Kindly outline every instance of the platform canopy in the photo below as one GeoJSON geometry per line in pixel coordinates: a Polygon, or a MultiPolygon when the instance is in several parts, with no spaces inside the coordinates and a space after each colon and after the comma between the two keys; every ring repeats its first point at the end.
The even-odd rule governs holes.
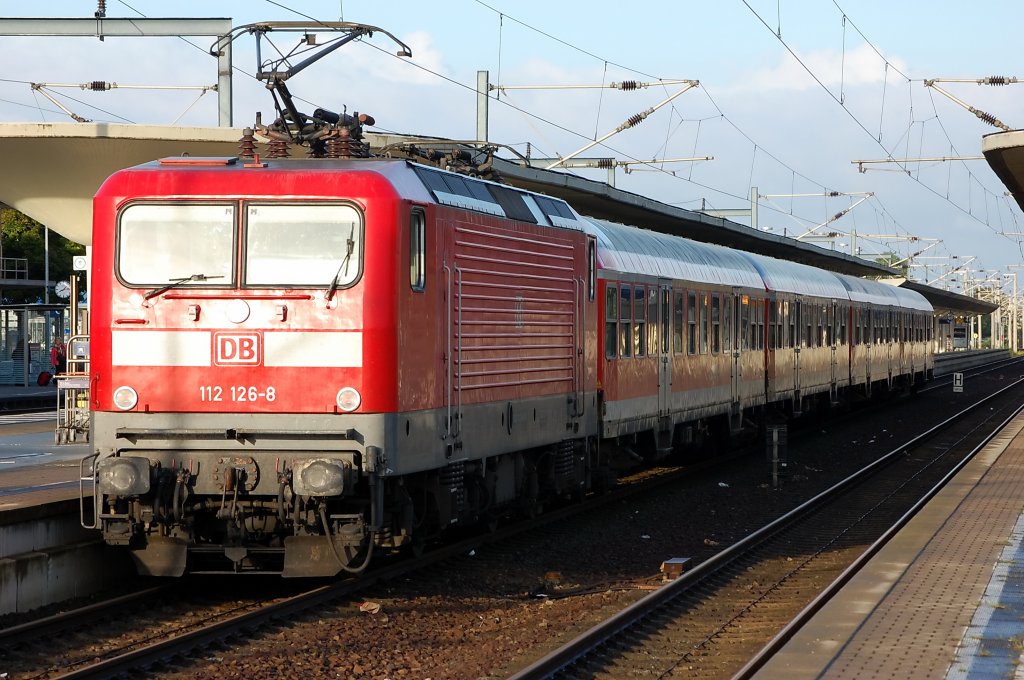
{"type": "Polygon", "coordinates": [[[73,241],[87,245],[91,244],[92,197],[105,179],[115,171],[159,158],[186,154],[196,156],[237,156],[241,129],[217,127],[206,128],[95,123],[1,123],[0,128],[0,156],[6,160],[0,167],[0,201],[22,212],[73,241]]]}
{"type": "MultiPolygon", "coordinates": [[[[71,122],[67,123],[0,123],[0,155],[7,161],[0,165],[0,201],[22,212],[73,241],[91,245],[92,197],[105,179],[115,171],[168,156],[237,156],[243,129],[227,127],[197,127],[71,122]]],[[[495,165],[509,184],[564,198],[583,214],[611,221],[642,226],[655,230],[859,276],[892,276],[895,272],[874,262],[773,235],[728,220],[678,208],[570,174],[525,167],[513,162],[497,160],[495,165]]],[[[366,137],[373,149],[392,143],[422,141],[426,139],[368,133],[366,137]]],[[[969,306],[971,298],[957,296],[944,302],[969,306]]],[[[305,156],[303,147],[292,146],[292,156],[305,156]]],[[[1019,202],[1024,194],[1015,193],[1019,202]]],[[[1024,167],[1024,152],[1020,162],[1024,167]]]]}
{"type": "Polygon", "coordinates": [[[1015,130],[1007,132],[1003,132],[986,135],[982,138],[982,151],[993,170],[1007,188],[1018,204],[1024,210],[1024,130],[1015,130]]]}
{"type": "Polygon", "coordinates": [[[951,291],[944,290],[902,278],[882,279],[882,282],[917,292],[924,296],[933,307],[936,314],[961,314],[965,313],[978,315],[991,313],[1000,307],[997,304],[951,291]]]}

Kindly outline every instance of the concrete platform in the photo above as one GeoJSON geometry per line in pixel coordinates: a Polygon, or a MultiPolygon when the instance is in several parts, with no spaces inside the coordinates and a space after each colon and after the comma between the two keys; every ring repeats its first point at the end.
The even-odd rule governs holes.
{"type": "Polygon", "coordinates": [[[0,386],[0,413],[11,410],[48,407],[56,408],[57,392],[56,385],[52,382],[43,388],[35,385],[25,386],[0,386]]]}
{"type": "Polygon", "coordinates": [[[808,678],[910,678],[959,680],[979,678],[1024,678],[1024,474],[1024,415],[1018,416],[861,570],[755,677],[761,680],[798,680],[808,678]]]}

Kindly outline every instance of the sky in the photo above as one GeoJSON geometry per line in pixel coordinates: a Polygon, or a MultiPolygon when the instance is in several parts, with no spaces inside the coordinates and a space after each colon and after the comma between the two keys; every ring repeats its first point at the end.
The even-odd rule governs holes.
{"type": "MultiPolygon", "coordinates": [[[[1012,273],[1024,262],[1024,216],[984,160],[921,161],[855,164],[855,160],[963,158],[981,155],[981,136],[998,131],[923,81],[927,79],[965,79],[971,82],[936,82],[939,88],[1015,128],[1024,127],[1024,83],[982,87],[973,81],[988,76],[1018,76],[1019,2],[797,0],[647,1],[610,3],[598,0],[398,0],[367,3],[310,0],[229,2],[106,0],[107,18],[226,17],[236,26],[262,21],[341,20],[374,25],[411,47],[412,58],[398,58],[396,45],[382,32],[339,49],[289,80],[289,89],[308,113],[315,107],[369,113],[377,120],[371,130],[469,139],[476,138],[476,72],[487,71],[491,92],[488,139],[535,157],[567,156],[651,108],[645,119],[580,155],[627,162],[615,171],[616,187],[690,210],[748,208],[752,185],[760,195],[757,228],[792,237],[834,233],[817,244],[874,259],[889,252],[910,259],[912,279],[962,291],[965,277],[1010,285],[1012,273]],[[632,92],[605,87],[518,89],[524,86],[599,86],[628,81],[642,84],[632,92]],[[708,156],[714,160],[634,163],[708,156]],[[700,81],[682,94],[679,80],[700,81]]],[[[77,115],[96,121],[217,126],[216,93],[199,90],[128,89],[125,85],[211,85],[216,82],[216,60],[208,54],[212,38],[106,38],[0,37],[0,121],[67,122],[70,118],[30,83],[71,84],[102,80],[123,86],[104,93],[48,86],[44,90],[77,115]]],[[[255,38],[245,34],[234,43],[234,126],[251,124],[259,110],[265,122],[274,118],[272,99],[251,75],[256,71],[255,38]]],[[[97,2],[53,0],[35,6],[0,0],[0,17],[93,17],[97,2]]],[[[284,52],[295,46],[297,35],[278,34],[273,43],[284,52]]],[[[572,168],[569,172],[604,182],[608,171],[572,168]]]]}

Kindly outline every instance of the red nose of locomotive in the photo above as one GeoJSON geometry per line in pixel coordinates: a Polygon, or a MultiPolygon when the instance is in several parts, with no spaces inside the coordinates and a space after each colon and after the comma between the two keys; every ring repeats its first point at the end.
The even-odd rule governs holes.
{"type": "MultiPolygon", "coordinates": [[[[340,413],[389,409],[388,391],[368,390],[363,378],[365,348],[389,342],[373,334],[387,334],[386,305],[375,305],[373,319],[366,319],[366,293],[375,278],[387,279],[386,267],[366,270],[367,201],[319,199],[302,201],[281,197],[172,200],[155,196],[119,205],[97,202],[97,211],[111,214],[96,221],[115,227],[103,240],[116,243],[108,261],[98,252],[95,292],[102,297],[94,312],[95,366],[104,366],[94,391],[94,408],[101,411],[158,412],[340,413]]],[[[268,175],[209,173],[208,180],[230,194],[231,182],[259,181],[263,191],[289,188],[268,175]]],[[[145,172],[132,179],[148,185],[145,172]]],[[[285,174],[289,182],[300,184],[302,179],[285,174]]],[[[377,373],[388,374],[387,366],[377,366],[377,373]]]]}

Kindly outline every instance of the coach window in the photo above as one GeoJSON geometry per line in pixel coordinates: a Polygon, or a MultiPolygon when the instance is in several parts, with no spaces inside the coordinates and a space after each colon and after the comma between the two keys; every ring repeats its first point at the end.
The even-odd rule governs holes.
{"type": "Polygon", "coordinates": [[[426,222],[424,211],[415,208],[410,215],[410,286],[415,291],[423,291],[425,287],[425,262],[426,258],[425,227],[426,222]]]}
{"type": "Polygon", "coordinates": [[[632,355],[632,345],[631,316],[632,312],[631,295],[631,286],[624,284],[620,287],[619,321],[619,356],[626,359],[632,355]]]}
{"type": "Polygon", "coordinates": [[[648,336],[648,354],[653,356],[658,354],[659,321],[658,308],[658,288],[652,285],[648,290],[647,318],[648,324],[647,330],[648,336]]]}
{"type": "Polygon", "coordinates": [[[697,326],[696,317],[697,313],[696,294],[691,292],[687,296],[687,348],[688,354],[692,355],[696,354],[697,342],[697,326]]]}
{"type": "Polygon", "coordinates": [[[671,325],[670,314],[671,294],[669,288],[663,288],[661,292],[661,303],[660,307],[661,313],[661,342],[662,354],[667,355],[670,350],[669,345],[670,341],[671,325]]]}
{"type": "Polygon", "coordinates": [[[759,303],[758,330],[759,345],[758,349],[765,350],[767,343],[767,335],[769,330],[767,326],[767,321],[769,314],[769,308],[773,303],[769,300],[763,300],[759,303]]]}
{"type": "Polygon", "coordinates": [[[684,297],[682,291],[673,291],[673,353],[680,356],[684,351],[684,297]]]}
{"type": "Polygon", "coordinates": [[[750,347],[754,350],[759,350],[763,349],[763,339],[764,309],[762,300],[755,300],[751,302],[751,334],[750,347]]]}
{"type": "Polygon", "coordinates": [[[617,353],[617,329],[618,307],[618,292],[616,286],[612,285],[606,285],[605,317],[606,321],[605,328],[605,343],[606,357],[611,359],[616,357],[617,353]]]}
{"type": "Polygon", "coordinates": [[[837,317],[837,331],[838,335],[837,340],[837,344],[843,346],[847,345],[847,319],[848,311],[845,305],[839,305],[837,308],[838,319],[837,317]]]}
{"type": "Polygon", "coordinates": [[[799,315],[799,301],[793,301],[789,304],[788,323],[788,335],[789,341],[788,345],[791,349],[799,346],[799,338],[798,333],[799,323],[798,319],[799,315]]]}
{"type": "Polygon", "coordinates": [[[633,301],[634,305],[633,352],[634,356],[638,357],[645,356],[646,352],[646,341],[647,325],[645,321],[645,306],[646,302],[645,289],[642,287],[635,287],[633,301]]]}
{"type": "Polygon", "coordinates": [[[719,294],[713,294],[712,299],[712,311],[711,318],[712,326],[711,341],[712,345],[711,349],[712,353],[717,354],[721,352],[721,303],[719,294]]]}
{"type": "Polygon", "coordinates": [[[131,204],[123,210],[118,218],[117,265],[119,278],[127,285],[144,286],[161,286],[172,282],[181,287],[193,285],[210,286],[233,285],[233,256],[235,229],[235,208],[230,204],[131,204]]]}
{"type": "Polygon", "coordinates": [[[782,308],[782,304],[781,300],[773,300],[767,304],[771,304],[771,317],[768,321],[771,326],[768,338],[768,349],[775,349],[782,338],[782,334],[778,324],[778,318],[782,308]]]}
{"type": "Polygon", "coordinates": [[[360,277],[362,258],[362,222],[360,213],[349,204],[250,204],[246,207],[244,274],[245,284],[249,286],[290,286],[321,287],[334,290],[352,285],[360,277]]]}
{"type": "Polygon", "coordinates": [[[724,296],[723,309],[723,321],[722,325],[723,347],[723,352],[731,352],[732,348],[732,332],[733,294],[727,294],[724,296]]]}
{"type": "Polygon", "coordinates": [[[744,295],[739,298],[739,328],[736,329],[736,337],[739,338],[739,345],[736,349],[743,350],[750,349],[751,325],[751,298],[744,295]]]}
{"type": "Polygon", "coordinates": [[[698,306],[699,320],[698,320],[700,336],[700,354],[707,354],[709,346],[709,335],[708,331],[710,312],[710,302],[708,294],[701,294],[698,306]]]}
{"type": "Polygon", "coordinates": [[[803,307],[804,321],[804,331],[803,346],[809,348],[814,347],[814,336],[813,332],[817,311],[817,306],[812,304],[803,307]]]}
{"type": "Polygon", "coordinates": [[[765,315],[764,300],[757,300],[754,304],[753,309],[752,328],[753,336],[751,342],[752,349],[763,350],[765,333],[764,321],[765,315]]]}
{"type": "Polygon", "coordinates": [[[751,300],[749,306],[750,317],[749,320],[749,348],[753,350],[759,349],[758,346],[757,332],[759,313],[760,301],[756,300],[751,300]]]}

